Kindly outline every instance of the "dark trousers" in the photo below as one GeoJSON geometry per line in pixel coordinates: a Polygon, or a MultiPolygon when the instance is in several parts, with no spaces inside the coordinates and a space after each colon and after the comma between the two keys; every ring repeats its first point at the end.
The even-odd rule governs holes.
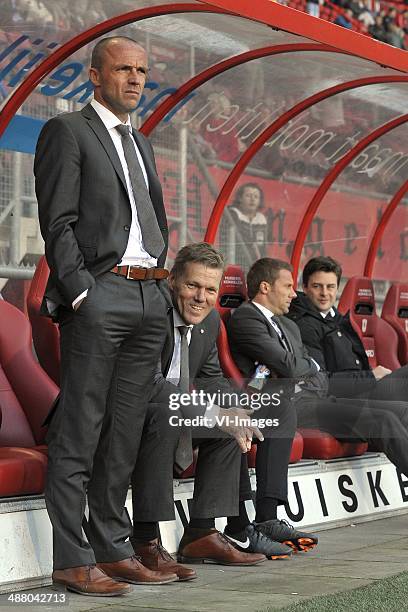
{"type": "MultiPolygon", "coordinates": [[[[235,439],[215,428],[202,431],[203,437],[196,437],[197,429],[193,434],[193,445],[199,448],[195,477],[193,502],[190,515],[195,518],[213,518],[223,516],[237,516],[239,511],[239,501],[252,499],[252,495],[246,455],[242,454],[235,439]]],[[[168,407],[155,404],[150,404],[136,465],[132,478],[132,491],[133,519],[137,522],[148,522],[174,520],[173,481],[173,463],[180,430],[169,425],[169,414],[168,407]],[[151,465],[155,466],[153,478],[151,465]]],[[[279,418],[279,426],[263,428],[264,441],[258,443],[256,462],[257,491],[256,500],[269,497],[280,500],[283,504],[287,499],[287,482],[288,466],[292,443],[296,428],[296,413],[293,403],[283,401],[279,406],[263,409],[254,413],[253,418],[279,418]]]]}
{"type": "Polygon", "coordinates": [[[375,383],[368,395],[369,399],[388,401],[397,401],[408,402],[408,364],[392,372],[375,383]]]}
{"type": "Polygon", "coordinates": [[[375,400],[394,401],[408,401],[408,364],[385,376],[381,379],[377,381],[373,377],[369,378],[367,377],[359,378],[358,373],[356,377],[346,376],[342,377],[341,372],[330,379],[329,392],[334,395],[340,398],[353,398],[357,397],[375,400]]]}
{"type": "MultiPolygon", "coordinates": [[[[179,440],[180,429],[169,425],[169,407],[157,404],[150,404],[136,465],[132,477],[132,492],[133,520],[138,523],[174,520],[173,470],[175,451],[179,440]],[[151,470],[154,465],[154,474],[151,470]]],[[[204,437],[193,437],[193,446],[199,448],[195,476],[193,502],[190,515],[195,518],[211,518],[238,514],[241,451],[232,437],[209,437],[213,430],[207,430],[204,437]]]]}
{"type": "Polygon", "coordinates": [[[408,402],[379,401],[363,399],[349,399],[329,397],[324,399],[299,399],[296,404],[298,415],[298,426],[306,428],[318,428],[328,432],[340,440],[369,442],[371,449],[384,452],[389,459],[398,469],[408,476],[408,402]]]}
{"type": "Polygon", "coordinates": [[[130,521],[124,505],[131,474],[136,458],[147,407],[147,395],[164,341],[166,325],[165,301],[155,281],[132,281],[108,272],[97,278],[86,299],[76,312],[66,309],[60,314],[61,354],[61,397],[48,432],[49,455],[48,474],[45,496],[47,508],[53,528],[54,550],[54,568],[59,569],[101,562],[114,562],[131,556],[133,552],[130,542],[124,542],[130,533],[130,521]],[[82,528],[86,499],[86,489],[88,494],[89,518],[86,527],[87,540],[83,535],[82,528]]]}
{"type": "Polygon", "coordinates": [[[288,482],[288,465],[297,424],[297,417],[295,407],[293,403],[282,398],[279,406],[273,406],[256,411],[253,416],[257,418],[279,418],[279,426],[267,428],[261,430],[264,436],[264,442],[257,442],[256,469],[256,479],[257,483],[256,494],[256,502],[266,497],[278,500],[282,503],[287,502],[288,482]]]}

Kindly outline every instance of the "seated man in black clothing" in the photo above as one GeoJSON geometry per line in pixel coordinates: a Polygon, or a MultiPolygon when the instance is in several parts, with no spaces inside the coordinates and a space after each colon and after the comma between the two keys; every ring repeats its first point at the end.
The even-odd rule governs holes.
{"type": "MultiPolygon", "coordinates": [[[[230,319],[228,331],[232,355],[244,377],[251,377],[262,365],[269,371],[262,391],[272,393],[276,391],[290,399],[296,407],[298,426],[306,428],[317,428],[327,431],[340,440],[367,441],[377,450],[382,451],[404,474],[408,475],[408,402],[364,399],[336,398],[327,394],[328,376],[310,354],[302,342],[298,326],[287,317],[281,316],[288,313],[292,299],[296,297],[290,264],[276,259],[262,258],[253,264],[247,276],[249,302],[236,309],[230,319]]],[[[274,531],[266,526],[264,532],[270,537],[274,537],[274,531]]]]}
{"type": "MultiPolygon", "coordinates": [[[[195,572],[175,562],[159,542],[158,521],[174,520],[173,483],[173,462],[178,460],[180,427],[170,427],[169,417],[179,413],[169,411],[169,400],[181,390],[183,382],[182,330],[187,332],[188,375],[197,389],[227,394],[235,391],[223,376],[219,364],[216,342],[219,328],[219,316],[214,308],[223,271],[224,263],[223,256],[209,244],[199,243],[185,246],[179,251],[169,278],[170,292],[168,296],[168,333],[152,389],[151,404],[132,480],[133,532],[131,539],[135,552],[149,569],[164,569],[176,573],[181,581],[195,578],[195,572]]],[[[224,437],[218,429],[191,428],[189,450],[191,455],[191,440],[199,449],[190,522],[186,528],[178,552],[179,561],[189,563],[209,561],[230,565],[252,565],[269,558],[289,557],[292,549],[282,542],[288,541],[293,548],[307,549],[315,543],[314,539],[278,523],[273,539],[260,532],[257,525],[250,523],[244,501],[252,498],[246,455],[239,455],[250,447],[253,433],[261,435],[255,427],[248,433],[232,425],[222,429],[236,439],[224,437]],[[215,530],[215,517],[228,516],[225,536],[215,530]]],[[[276,520],[276,506],[287,499],[287,471],[292,441],[296,426],[295,411],[277,405],[273,415],[280,419],[279,431],[271,438],[266,429],[261,429],[265,439],[259,443],[257,455],[257,520],[276,520]]],[[[220,411],[219,416],[246,414],[243,410],[232,406],[220,411]]],[[[180,411],[184,417],[193,417],[195,412],[181,406],[180,411]]]]}
{"type": "Polygon", "coordinates": [[[292,301],[288,315],[298,325],[303,342],[309,353],[329,375],[329,393],[341,397],[367,397],[373,399],[395,400],[408,401],[408,367],[406,366],[393,372],[381,365],[371,369],[361,340],[349,321],[348,315],[342,316],[334,306],[342,271],[340,264],[330,257],[319,256],[311,259],[304,268],[302,277],[304,293],[297,291],[297,297],[292,301]]]}

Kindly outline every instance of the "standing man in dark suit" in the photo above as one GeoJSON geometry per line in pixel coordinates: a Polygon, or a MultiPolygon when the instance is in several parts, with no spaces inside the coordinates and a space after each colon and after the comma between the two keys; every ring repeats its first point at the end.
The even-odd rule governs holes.
{"type": "MultiPolygon", "coordinates": [[[[231,317],[229,332],[232,353],[238,366],[245,376],[251,376],[259,363],[264,365],[274,378],[266,379],[264,390],[278,388],[296,407],[298,426],[308,428],[320,428],[340,439],[368,441],[378,450],[383,452],[404,474],[408,474],[408,402],[401,402],[338,398],[327,395],[328,383],[327,375],[309,354],[302,342],[299,329],[295,323],[283,315],[287,313],[295,294],[290,264],[276,259],[262,258],[253,264],[247,278],[249,302],[240,306],[231,317]]],[[[261,529],[273,539],[279,527],[279,521],[269,521],[261,529]]]]}
{"type": "Polygon", "coordinates": [[[81,594],[117,595],[128,592],[130,587],[122,582],[141,584],[170,582],[177,579],[176,574],[152,572],[139,563],[129,542],[130,522],[124,505],[131,474],[136,458],[147,407],[147,392],[165,337],[165,300],[156,282],[169,274],[163,268],[167,250],[167,225],[160,184],[156,172],[152,148],[148,141],[131,127],[129,113],[136,107],[144,87],[148,70],[146,52],[134,40],[124,37],[111,37],[98,42],[92,53],[90,77],[94,87],[94,100],[81,111],[60,115],[46,123],[39,137],[34,166],[40,222],[50,274],[42,308],[59,322],[61,341],[61,396],[49,429],[49,468],[45,494],[48,513],[53,526],[54,558],[53,580],[81,594]],[[89,514],[85,539],[82,530],[87,490],[89,514]]]}
{"type": "MultiPolygon", "coordinates": [[[[132,544],[143,563],[152,569],[165,568],[178,574],[180,580],[188,580],[195,577],[195,572],[175,562],[159,542],[158,521],[174,520],[173,481],[173,462],[178,462],[186,433],[190,434],[186,449],[189,455],[184,463],[184,468],[192,462],[192,445],[199,448],[190,518],[179,548],[179,560],[186,563],[210,561],[227,565],[253,565],[269,557],[288,557],[292,551],[289,547],[259,534],[249,520],[245,508],[245,500],[253,498],[245,454],[251,444],[252,436],[262,437],[258,429],[234,424],[234,418],[247,416],[246,411],[239,407],[241,394],[230,385],[221,372],[216,342],[220,324],[219,315],[214,308],[225,264],[222,255],[206,242],[184,246],[178,253],[169,280],[171,292],[168,305],[168,332],[155,382],[151,407],[132,480],[133,526],[132,544]],[[201,405],[184,405],[177,413],[169,409],[171,399],[177,397],[183,384],[183,337],[185,333],[188,346],[188,377],[196,390],[216,395],[225,407],[201,405]],[[215,529],[215,517],[229,517],[225,535],[243,532],[242,547],[235,538],[229,540],[215,529]],[[195,426],[181,434],[177,419],[200,417],[208,419],[208,426],[195,426]],[[216,418],[230,417],[225,425],[216,424],[216,418]],[[151,464],[155,464],[155,476],[151,474],[151,464]]],[[[287,463],[295,428],[293,416],[276,405],[270,412],[281,419],[273,440],[267,428],[261,429],[265,439],[259,443],[257,454],[276,458],[278,471],[285,458],[280,437],[286,431],[289,439],[286,463],[280,473],[274,473],[266,467],[262,473],[257,473],[259,492],[278,486],[285,490],[287,463]]],[[[256,410],[252,416],[258,418],[256,410]]]]}

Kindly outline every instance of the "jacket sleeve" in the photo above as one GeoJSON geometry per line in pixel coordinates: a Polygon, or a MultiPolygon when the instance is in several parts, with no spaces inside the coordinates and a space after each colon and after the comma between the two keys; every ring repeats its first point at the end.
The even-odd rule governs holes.
{"type": "Polygon", "coordinates": [[[323,347],[323,337],[316,325],[310,322],[307,317],[303,317],[294,321],[300,330],[301,339],[309,354],[319,365],[323,370],[327,370],[326,362],[323,347]]]}
{"type": "Polygon", "coordinates": [[[274,329],[270,334],[267,320],[262,320],[255,310],[246,308],[245,312],[238,309],[230,319],[229,332],[234,350],[242,353],[248,357],[255,363],[266,365],[269,369],[280,377],[290,379],[301,379],[316,374],[317,368],[310,358],[301,341],[299,332],[294,325],[293,329],[297,346],[294,346],[294,353],[287,351],[282,345],[274,329]]]}
{"type": "Polygon", "coordinates": [[[316,325],[316,320],[306,316],[296,320],[303,341],[307,348],[309,353],[319,364],[322,369],[326,370],[330,380],[330,391],[333,395],[342,396],[346,385],[352,382],[354,388],[358,389],[358,393],[363,393],[371,388],[376,379],[370,369],[364,370],[357,368],[354,364],[355,356],[352,349],[351,341],[341,327],[331,328],[326,326],[323,322],[320,326],[316,325]]]}
{"type": "Polygon", "coordinates": [[[34,170],[36,181],[36,192],[39,208],[39,217],[41,232],[45,242],[45,251],[47,260],[58,289],[69,304],[84,291],[94,284],[94,278],[86,268],[74,232],[75,226],[80,215],[79,207],[81,183],[81,163],[79,146],[69,125],[60,117],[56,117],[46,123],[41,132],[37,145],[34,164],[34,170]]]}
{"type": "MultiPolygon", "coordinates": [[[[221,402],[223,407],[229,407],[238,403],[234,399],[236,390],[230,385],[228,381],[223,375],[219,362],[215,329],[211,332],[214,336],[207,352],[203,356],[203,360],[193,382],[193,387],[198,391],[202,390],[206,393],[217,395],[214,399],[213,403],[218,404],[218,400],[221,394],[225,401],[221,402]]],[[[151,402],[161,404],[163,410],[169,410],[169,416],[171,415],[170,404],[172,400],[172,406],[177,402],[176,395],[180,395],[180,388],[166,379],[163,374],[161,363],[159,361],[154,377],[153,391],[150,400],[151,402]]],[[[203,415],[207,407],[207,401],[203,401],[196,395],[189,404],[181,406],[179,409],[183,416],[189,418],[203,415]]]]}
{"type": "Polygon", "coordinates": [[[237,391],[224,376],[220,366],[217,346],[214,342],[205,361],[202,366],[194,382],[195,387],[204,391],[208,394],[217,394],[213,402],[221,407],[226,408],[237,405],[236,397],[237,391]]]}

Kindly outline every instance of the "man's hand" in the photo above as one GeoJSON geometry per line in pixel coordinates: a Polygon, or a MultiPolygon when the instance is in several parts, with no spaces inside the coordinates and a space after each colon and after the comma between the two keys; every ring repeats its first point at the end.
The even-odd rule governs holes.
{"type": "Polygon", "coordinates": [[[221,409],[219,413],[219,420],[218,428],[236,439],[242,453],[248,452],[251,448],[252,440],[254,436],[263,442],[264,438],[258,427],[249,424],[249,418],[252,413],[253,415],[253,410],[247,410],[240,408],[221,409]]]}
{"type": "Polygon", "coordinates": [[[378,380],[382,379],[385,376],[391,373],[391,370],[380,365],[377,365],[372,371],[377,381],[378,380]]]}

